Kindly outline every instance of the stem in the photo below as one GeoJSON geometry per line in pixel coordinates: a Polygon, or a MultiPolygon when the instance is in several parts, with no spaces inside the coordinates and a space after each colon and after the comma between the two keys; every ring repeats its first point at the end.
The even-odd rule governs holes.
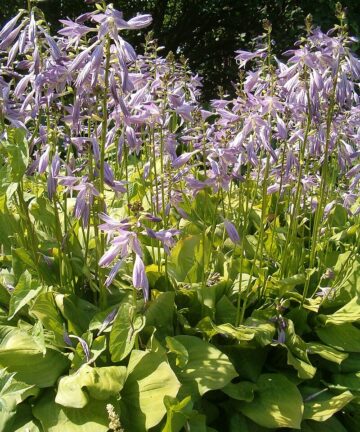
{"type": "MultiPolygon", "coordinates": [[[[105,65],[104,88],[102,103],[102,125],[100,147],[100,178],[99,189],[100,195],[99,199],[98,212],[105,212],[104,179],[105,151],[108,118],[107,103],[107,98],[109,87],[110,57],[111,57],[110,48],[111,41],[109,36],[107,34],[105,46],[105,65]]],[[[100,268],[99,270],[100,308],[105,309],[107,301],[107,291],[104,282],[104,270],[100,268]]],[[[105,250],[105,237],[103,232],[100,233],[100,250],[99,255],[102,256],[105,250]]],[[[97,230],[98,218],[94,223],[95,231],[97,230]]]]}
{"type": "MultiPolygon", "coordinates": [[[[326,125],[326,136],[325,143],[324,162],[322,172],[320,187],[320,199],[315,214],[311,246],[309,264],[309,271],[313,268],[316,256],[316,245],[318,237],[319,226],[323,216],[323,209],[326,186],[327,186],[328,168],[328,163],[330,139],[331,127],[335,105],[335,100],[338,76],[340,63],[340,58],[339,60],[333,82],[332,92],[330,96],[329,107],[327,114],[326,125]]],[[[302,306],[307,296],[310,283],[310,272],[308,272],[303,293],[302,306]]]]}

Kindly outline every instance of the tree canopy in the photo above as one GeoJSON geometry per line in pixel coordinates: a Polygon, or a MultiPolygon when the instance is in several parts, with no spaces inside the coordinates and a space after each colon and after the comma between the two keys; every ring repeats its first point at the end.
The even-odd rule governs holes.
{"type": "MultiPolygon", "coordinates": [[[[263,32],[262,21],[267,18],[273,25],[274,52],[279,56],[288,48],[292,46],[293,42],[304,33],[304,19],[308,14],[312,14],[314,23],[324,30],[331,28],[335,21],[335,10],[336,0],[319,0],[315,2],[311,0],[131,0],[113,0],[114,7],[123,11],[125,18],[140,12],[150,13],[153,17],[152,29],[154,36],[164,48],[163,56],[170,51],[188,58],[191,69],[204,77],[204,98],[209,99],[216,96],[220,85],[226,90],[231,89],[231,82],[235,81],[238,69],[234,59],[234,50],[239,49],[251,49],[254,38],[263,32]]],[[[73,18],[92,7],[86,4],[84,0],[39,0],[39,5],[44,12],[50,24],[55,28],[59,27],[59,17],[68,17],[73,18]]],[[[360,33],[360,11],[357,0],[343,0],[343,5],[347,10],[349,30],[354,36],[360,33]]],[[[26,7],[28,0],[15,0],[0,3],[0,16],[4,21],[14,15],[17,9],[26,7]]],[[[143,33],[126,35],[140,52],[144,37],[143,33]]]]}

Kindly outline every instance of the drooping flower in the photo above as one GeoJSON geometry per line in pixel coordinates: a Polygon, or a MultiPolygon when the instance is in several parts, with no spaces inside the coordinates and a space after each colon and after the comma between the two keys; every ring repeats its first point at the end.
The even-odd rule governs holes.
{"type": "Polygon", "coordinates": [[[147,301],[149,300],[149,284],[148,279],[146,273],[144,264],[141,258],[137,253],[136,256],[133,271],[133,283],[134,287],[138,289],[142,289],[144,300],[147,301]]]}
{"type": "Polygon", "coordinates": [[[224,225],[227,233],[231,241],[236,244],[236,243],[240,243],[240,237],[236,228],[233,223],[226,219],[224,221],[224,225]]]}

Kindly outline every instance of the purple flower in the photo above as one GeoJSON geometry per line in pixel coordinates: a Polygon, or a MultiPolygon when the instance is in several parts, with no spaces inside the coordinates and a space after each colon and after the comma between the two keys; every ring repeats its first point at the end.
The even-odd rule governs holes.
{"type": "Polygon", "coordinates": [[[57,177],[59,173],[60,169],[60,158],[58,154],[56,153],[52,161],[50,171],[47,182],[47,186],[49,198],[52,199],[53,196],[56,190],[57,182],[57,177]]]}
{"type": "Polygon", "coordinates": [[[86,341],[80,337],[71,334],[67,336],[70,338],[68,339],[73,338],[79,341],[80,344],[85,355],[86,361],[89,362],[91,357],[91,353],[88,345],[86,341]]]}
{"type": "Polygon", "coordinates": [[[103,322],[99,330],[98,331],[97,336],[99,336],[113,321],[118,311],[118,308],[114,308],[106,317],[103,322]]]}
{"type": "Polygon", "coordinates": [[[3,28],[1,29],[0,34],[0,40],[2,40],[6,38],[12,31],[16,25],[20,17],[23,15],[24,11],[25,10],[21,10],[18,14],[5,24],[3,28]]]}
{"type": "Polygon", "coordinates": [[[72,189],[80,191],[79,192],[76,199],[74,210],[75,217],[81,220],[84,226],[88,226],[90,214],[90,210],[93,204],[94,196],[99,196],[99,193],[95,187],[90,183],[83,179],[79,185],[72,186],[72,189]]]}
{"type": "Polygon", "coordinates": [[[130,29],[140,29],[146,27],[151,24],[152,20],[152,19],[151,15],[147,14],[143,14],[145,15],[138,15],[135,17],[129,20],[128,23],[130,29]]]}
{"type": "Polygon", "coordinates": [[[40,158],[39,163],[38,170],[39,174],[43,174],[47,169],[49,162],[50,149],[50,145],[46,145],[45,151],[43,153],[40,158]]]}
{"type": "Polygon", "coordinates": [[[124,219],[120,221],[116,220],[113,218],[109,216],[104,213],[99,213],[99,217],[106,223],[99,225],[99,229],[103,230],[103,231],[111,233],[120,230],[122,231],[127,230],[131,228],[131,224],[129,223],[129,219],[124,219]]]}
{"type": "Polygon", "coordinates": [[[82,37],[88,33],[93,30],[93,29],[82,24],[73,21],[68,18],[69,19],[63,20],[58,20],[63,24],[64,28],[58,31],[59,35],[65,36],[70,39],[70,43],[75,42],[79,42],[81,38],[82,37]]]}
{"type": "Polygon", "coordinates": [[[132,278],[134,287],[138,289],[142,289],[145,301],[149,301],[149,286],[148,279],[146,273],[144,264],[140,256],[136,254],[136,256],[133,271],[133,276],[132,278]]]}
{"type": "Polygon", "coordinates": [[[181,116],[184,120],[192,122],[193,120],[193,116],[192,118],[191,113],[194,109],[194,107],[188,104],[185,103],[179,107],[178,106],[175,110],[177,114],[181,116]]]}
{"type": "Polygon", "coordinates": [[[110,286],[113,281],[115,277],[119,271],[125,260],[121,259],[113,266],[106,280],[105,281],[105,286],[108,287],[110,286]]]}
{"type": "Polygon", "coordinates": [[[174,160],[173,159],[172,166],[175,168],[179,168],[187,163],[193,155],[199,152],[199,150],[197,150],[190,152],[186,152],[182,154],[174,160]]]}
{"type": "Polygon", "coordinates": [[[176,241],[173,236],[180,234],[180,231],[175,229],[161,230],[157,232],[154,231],[148,228],[147,227],[147,232],[149,236],[149,237],[154,238],[160,241],[163,245],[165,251],[169,256],[170,252],[170,248],[174,246],[176,242],[176,241]]]}
{"type": "Polygon", "coordinates": [[[27,23],[29,19],[25,19],[15,28],[12,31],[8,32],[4,32],[4,36],[0,38],[0,50],[5,50],[7,49],[13,44],[20,32],[27,23]]]}
{"type": "Polygon", "coordinates": [[[254,52],[251,52],[240,50],[234,52],[238,55],[234,58],[239,62],[239,68],[245,67],[248,61],[254,59],[258,57],[262,58],[262,57],[266,56],[266,48],[262,48],[254,52]]]}
{"type": "Polygon", "coordinates": [[[236,244],[236,243],[240,243],[240,238],[237,230],[235,227],[229,220],[225,219],[224,221],[224,225],[227,233],[231,241],[236,244]]]}

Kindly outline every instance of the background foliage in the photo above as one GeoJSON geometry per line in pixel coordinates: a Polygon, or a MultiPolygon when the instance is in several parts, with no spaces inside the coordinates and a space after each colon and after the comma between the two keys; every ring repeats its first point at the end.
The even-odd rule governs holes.
{"type": "MultiPolygon", "coordinates": [[[[324,30],[329,30],[335,21],[334,13],[336,1],[331,0],[202,0],[113,0],[114,7],[124,12],[125,19],[139,12],[149,13],[153,16],[152,30],[156,39],[165,47],[163,55],[170,51],[182,54],[189,60],[191,69],[204,77],[203,99],[210,99],[218,95],[218,86],[230,91],[231,83],[236,81],[238,69],[233,57],[236,49],[250,49],[253,45],[253,39],[262,33],[262,19],[269,19],[273,24],[274,52],[280,56],[304,31],[304,20],[308,13],[313,15],[315,24],[320,26],[324,30]]],[[[41,0],[41,7],[54,30],[59,28],[58,17],[67,17],[74,18],[91,7],[84,4],[84,0],[41,0]]],[[[347,10],[350,33],[356,35],[360,34],[360,10],[358,0],[345,0],[341,2],[347,10]]],[[[15,14],[18,9],[26,6],[26,0],[0,1],[0,18],[5,21],[15,14]]],[[[130,32],[126,37],[139,53],[143,40],[143,35],[130,32]]]]}

